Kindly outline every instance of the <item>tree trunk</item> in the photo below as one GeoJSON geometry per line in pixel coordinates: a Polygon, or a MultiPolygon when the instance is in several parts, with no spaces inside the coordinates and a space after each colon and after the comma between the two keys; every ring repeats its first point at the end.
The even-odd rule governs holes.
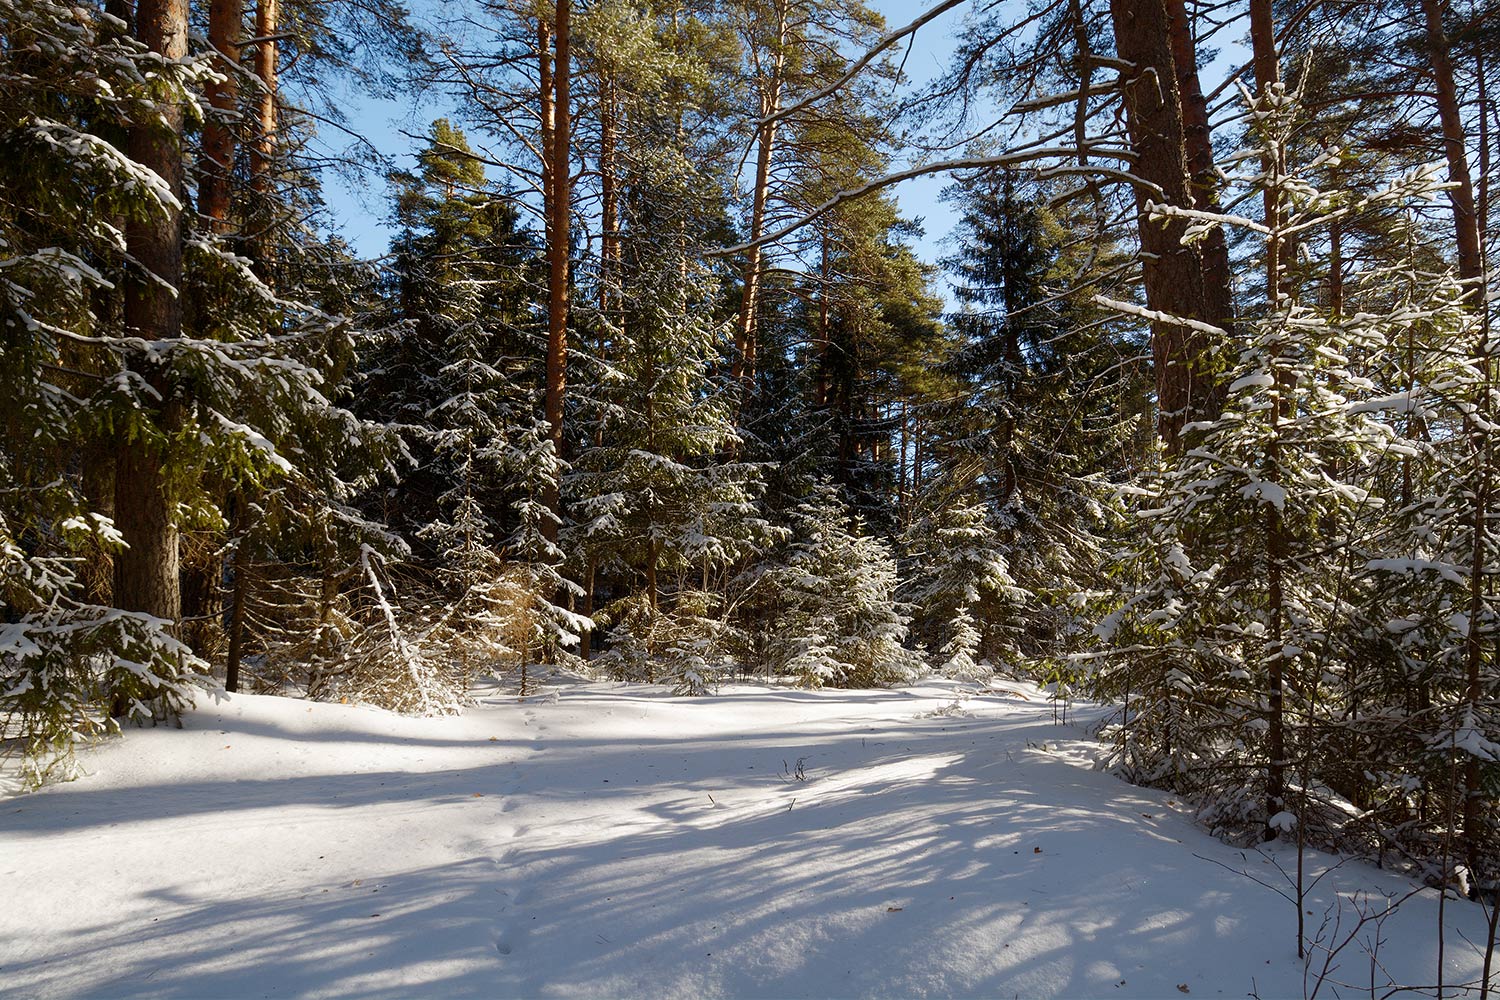
{"type": "Polygon", "coordinates": [[[660,556],[660,542],[654,538],[648,543],[648,558],[646,568],[646,587],[649,606],[655,611],[658,607],[659,598],[658,575],[658,567],[660,556]]]}
{"type": "MultiPolygon", "coordinates": [[[[1252,50],[1252,62],[1257,84],[1257,96],[1263,101],[1270,95],[1272,86],[1280,82],[1279,56],[1276,49],[1273,13],[1270,0],[1251,0],[1250,11],[1252,50]]],[[[1278,241],[1272,240],[1267,243],[1265,267],[1267,276],[1267,301],[1274,310],[1280,294],[1280,246],[1278,241]]],[[[1263,192],[1264,225],[1273,230],[1279,228],[1279,194],[1269,184],[1263,192]]],[[[1282,164],[1279,159],[1264,158],[1262,165],[1266,175],[1281,172],[1282,164]]]]}
{"type": "Polygon", "coordinates": [[[207,97],[212,110],[204,124],[200,173],[199,210],[216,233],[228,231],[230,184],[235,155],[235,133],[230,121],[237,107],[239,50],[243,13],[242,0],[211,0],[209,12],[209,43],[222,57],[214,68],[226,78],[223,82],[212,82],[207,85],[207,97]]]}
{"type": "MultiPolygon", "coordinates": [[[[1194,203],[1188,172],[1182,111],[1173,57],[1168,44],[1170,33],[1164,0],[1110,0],[1118,55],[1133,66],[1125,91],[1128,132],[1136,158],[1135,173],[1160,188],[1167,204],[1190,208],[1194,203]]],[[[1138,187],[1136,194],[1143,275],[1148,307],[1174,317],[1213,322],[1205,306],[1203,261],[1198,248],[1181,244],[1187,224],[1181,219],[1153,220],[1149,217],[1148,195],[1138,187]]],[[[1152,345],[1158,401],[1158,433],[1170,454],[1182,450],[1181,427],[1206,412],[1211,383],[1205,336],[1175,322],[1152,321],[1152,345]]]]}
{"type": "Polygon", "coordinates": [[[1425,17],[1427,40],[1450,179],[1454,185],[1448,192],[1454,216],[1460,278],[1470,285],[1472,295],[1478,292],[1483,274],[1482,257],[1472,181],[1466,153],[1465,138],[1448,41],[1442,23],[1442,0],[1420,0],[1425,17]]]}
{"type": "Polygon", "coordinates": [[[256,191],[265,195],[270,189],[270,173],[275,154],[277,126],[278,44],[275,39],[279,24],[278,0],[258,0],[255,21],[256,43],[255,72],[262,85],[257,104],[258,109],[256,141],[251,150],[251,174],[256,191]]]}
{"type": "Polygon", "coordinates": [[[897,457],[898,473],[898,510],[899,522],[903,528],[909,524],[911,501],[908,491],[908,470],[907,457],[909,442],[909,423],[908,402],[903,398],[900,403],[900,424],[899,449],[897,457]]]}
{"type": "Polygon", "coordinates": [[[279,27],[278,0],[257,0],[255,31],[258,40],[255,59],[255,72],[262,85],[258,99],[257,127],[255,140],[250,149],[251,186],[256,196],[255,212],[257,216],[253,229],[252,254],[258,275],[269,284],[273,273],[270,258],[269,236],[273,221],[270,203],[274,185],[272,175],[276,156],[277,136],[278,45],[274,39],[279,27]]]}
{"type": "MultiPolygon", "coordinates": [[[[607,319],[612,307],[613,283],[619,279],[620,250],[617,128],[617,108],[614,78],[612,70],[605,70],[600,82],[600,123],[601,131],[599,168],[601,179],[601,257],[600,312],[607,319]]],[[[605,356],[605,351],[601,345],[601,356],[605,356]]]]}
{"type": "MultiPolygon", "coordinates": [[[[181,616],[178,539],[163,463],[165,455],[139,434],[120,446],[115,483],[115,521],[127,547],[116,555],[113,600],[117,607],[175,621],[181,616]]],[[[130,256],[149,276],[130,281],[125,289],[124,315],[127,332],[151,342],[169,342],[181,336],[181,303],[175,292],[182,284],[181,209],[164,205],[163,210],[131,221],[126,232],[130,256]]],[[[164,105],[131,130],[129,141],[130,158],[161,176],[171,191],[181,196],[183,176],[181,150],[183,110],[179,105],[164,105]]],[[[138,38],[146,47],[170,60],[183,59],[189,50],[186,0],[142,0],[137,10],[138,38]]],[[[160,398],[146,415],[163,432],[171,434],[181,421],[180,406],[173,398],[171,379],[158,362],[135,358],[130,365],[160,398]]]]}
{"type": "Polygon", "coordinates": [[[757,241],[764,235],[766,212],[770,189],[770,172],[778,123],[764,120],[777,114],[782,107],[789,9],[788,0],[776,0],[776,47],[760,105],[762,121],[757,130],[757,154],[749,239],[751,246],[747,254],[743,283],[743,291],[736,333],[732,374],[739,389],[742,406],[753,393],[756,374],[756,331],[762,268],[762,249],[757,241]]]}
{"type": "MultiPolygon", "coordinates": [[[[1483,288],[1483,257],[1472,180],[1467,159],[1465,136],[1448,42],[1442,22],[1443,0],[1421,0],[1450,180],[1454,186],[1448,190],[1455,225],[1459,275],[1469,289],[1471,306],[1483,308],[1476,298],[1483,288]]],[[[1481,671],[1484,659],[1481,630],[1484,607],[1484,577],[1487,521],[1486,508],[1490,501],[1491,458],[1488,437],[1482,428],[1487,421],[1466,417],[1466,431],[1474,447],[1473,541],[1469,583],[1469,621],[1465,643],[1466,683],[1464,701],[1476,718],[1482,696],[1481,671]]],[[[1477,878],[1481,844],[1484,840],[1481,773],[1478,761],[1469,755],[1464,768],[1463,828],[1467,863],[1477,878]]],[[[1480,395],[1480,414],[1484,413],[1490,390],[1490,363],[1482,338],[1474,352],[1484,374],[1480,395]]]]}
{"type": "MultiPolygon", "coordinates": [[[[596,568],[594,561],[591,557],[587,563],[585,573],[582,615],[586,618],[592,619],[594,609],[596,568]]],[[[585,628],[580,631],[580,656],[586,665],[591,657],[593,641],[593,629],[585,628]]]]}
{"type": "Polygon", "coordinates": [[[829,404],[831,385],[830,305],[828,295],[828,286],[830,269],[828,256],[827,237],[825,233],[822,240],[823,245],[821,250],[817,289],[818,299],[818,315],[817,342],[819,351],[815,403],[817,409],[824,410],[829,404]]]}
{"type": "MultiPolygon", "coordinates": [[[[549,264],[549,298],[544,413],[555,455],[560,459],[564,457],[564,407],[566,380],[566,338],[569,303],[569,236],[571,201],[570,151],[570,0],[558,0],[556,10],[554,56],[552,71],[552,120],[550,179],[551,197],[547,255],[549,264]]],[[[546,485],[544,501],[553,516],[542,524],[547,541],[555,543],[561,518],[560,482],[554,476],[546,485]]],[[[544,95],[544,111],[548,100],[544,95]]]]}
{"type": "MultiPolygon", "coordinates": [[[[1479,725],[1483,699],[1482,669],[1485,661],[1482,630],[1486,607],[1485,593],[1488,520],[1488,508],[1492,501],[1490,488],[1494,471],[1494,458],[1489,434],[1483,429],[1490,421],[1491,362],[1483,354],[1483,343],[1478,348],[1483,374],[1478,420],[1470,419],[1467,430],[1474,447],[1475,480],[1472,519],[1473,535],[1470,564],[1468,622],[1465,640],[1466,683],[1464,699],[1473,725],[1479,725]]],[[[1484,785],[1479,759],[1471,753],[1466,756],[1464,772],[1465,796],[1463,810],[1463,825],[1467,864],[1472,875],[1480,885],[1486,881],[1480,865],[1482,844],[1487,840],[1484,824],[1484,785]]]]}
{"type": "MultiPolygon", "coordinates": [[[[83,466],[81,487],[89,510],[113,518],[114,514],[114,498],[115,452],[106,442],[100,442],[89,449],[83,466]]],[[[90,539],[81,573],[84,600],[92,604],[104,606],[112,605],[113,556],[110,548],[95,537],[90,539]]]]}
{"type": "MultiPolygon", "coordinates": [[[[1171,32],[1171,46],[1182,105],[1185,146],[1195,208],[1211,212],[1219,212],[1218,185],[1209,116],[1197,69],[1196,46],[1185,0],[1168,0],[1167,9],[1171,32]]],[[[1222,227],[1214,227],[1202,241],[1204,304],[1211,322],[1229,329],[1233,318],[1232,276],[1226,238],[1222,227]]]]}
{"type": "MultiPolygon", "coordinates": [[[[1476,79],[1479,133],[1478,137],[1480,158],[1477,191],[1477,224],[1479,245],[1483,262],[1489,225],[1489,184],[1491,160],[1486,72],[1483,56],[1476,57],[1476,79]]],[[[1489,310],[1485,310],[1486,333],[1489,320],[1489,310]]]]}
{"type": "Polygon", "coordinates": [[[239,691],[239,673],[242,658],[246,608],[249,594],[249,578],[251,561],[247,550],[250,544],[248,500],[242,495],[236,495],[235,520],[236,541],[231,565],[233,574],[228,629],[228,647],[226,657],[226,690],[232,693],[239,691]]]}
{"type": "MultiPolygon", "coordinates": [[[[1266,529],[1268,600],[1270,617],[1270,653],[1267,659],[1267,733],[1266,806],[1268,820],[1286,807],[1285,641],[1286,607],[1283,576],[1289,552],[1282,512],[1274,507],[1266,507],[1266,529]]],[[[1278,147],[1264,155],[1261,163],[1268,179],[1263,198],[1266,225],[1270,231],[1266,241],[1266,308],[1276,313],[1281,292],[1280,261],[1282,250],[1280,192],[1283,174],[1284,151],[1278,147]]],[[[1270,0],[1251,0],[1250,9],[1253,64],[1260,98],[1264,101],[1281,80],[1270,0]]],[[[1295,385],[1278,369],[1271,413],[1272,433],[1267,448],[1267,462],[1274,475],[1279,459],[1280,422],[1288,415],[1288,401],[1295,399],[1295,385]]],[[[1273,839],[1278,831],[1268,825],[1265,838],[1273,839]]],[[[1299,815],[1299,825],[1306,819],[1299,815]]],[[[1299,932],[1299,952],[1302,938],[1299,932]]]]}

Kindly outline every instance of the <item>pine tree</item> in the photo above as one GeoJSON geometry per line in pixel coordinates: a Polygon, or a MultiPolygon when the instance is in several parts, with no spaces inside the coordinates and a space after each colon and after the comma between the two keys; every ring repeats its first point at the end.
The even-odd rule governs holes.
{"type": "Polygon", "coordinates": [[[1009,574],[1001,540],[983,504],[962,498],[917,520],[907,534],[904,554],[907,567],[904,595],[915,609],[913,630],[920,642],[935,653],[939,671],[956,677],[977,676],[976,658],[983,652],[986,661],[1015,659],[1000,630],[1006,618],[1005,607],[1022,596],[1009,574]]]}
{"type": "Polygon", "coordinates": [[[790,676],[806,686],[871,686],[913,680],[921,668],[920,659],[904,647],[910,621],[896,600],[897,566],[890,549],[880,540],[864,533],[862,524],[850,515],[836,488],[825,481],[792,514],[789,539],[775,549],[755,571],[753,600],[758,607],[756,619],[767,632],[755,645],[765,651],[765,669],[769,674],[790,676]]]}
{"type": "Polygon", "coordinates": [[[406,228],[399,241],[401,266],[395,316],[406,324],[387,347],[390,368],[383,366],[373,376],[389,388],[380,402],[386,413],[411,420],[422,458],[422,472],[404,487],[412,502],[406,506],[442,594],[437,628],[422,641],[432,649],[450,646],[460,667],[452,687],[460,696],[476,671],[509,663],[520,668],[523,688],[529,662],[576,644],[585,621],[553,603],[569,586],[556,571],[562,554],[546,537],[555,515],[539,500],[560,468],[534,396],[541,384],[536,324],[527,300],[536,284],[537,258],[510,200],[490,187],[464,133],[444,118],[434,123],[428,147],[419,154],[420,174],[401,176],[397,215],[406,228]]]}
{"type": "Polygon", "coordinates": [[[1111,488],[1130,476],[1150,435],[1141,431],[1149,408],[1145,368],[1120,362],[1145,350],[1132,331],[1085,298],[1115,284],[1108,276],[1121,264],[1117,248],[1084,229],[1085,221],[1066,211],[1047,208],[1050,187],[1010,172],[1000,171],[963,180],[948,192],[962,207],[957,252],[947,260],[960,308],[949,317],[956,344],[940,370],[945,382],[921,410],[933,466],[919,502],[941,518],[949,506],[982,498],[1016,589],[1010,602],[990,605],[982,627],[996,651],[1004,644],[1013,660],[1059,654],[1079,628],[1071,596],[1097,584],[1109,533],[1117,528],[1105,505],[1111,488]]]}

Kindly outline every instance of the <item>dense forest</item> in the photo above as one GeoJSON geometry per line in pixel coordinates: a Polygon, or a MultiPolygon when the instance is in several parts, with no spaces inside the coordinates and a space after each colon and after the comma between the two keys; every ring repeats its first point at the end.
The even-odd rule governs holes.
{"type": "Polygon", "coordinates": [[[454,0],[436,26],[386,0],[0,0],[0,714],[38,782],[66,771],[73,746],[133,720],[167,719],[204,683],[429,713],[456,710],[479,674],[503,673],[524,691],[539,663],[703,695],[731,677],[845,687],[1009,673],[1119,706],[1102,732],[1123,775],[1188,797],[1212,830],[1247,842],[1280,836],[1331,844],[1480,893],[1500,885],[1500,495],[1490,189],[1500,155],[1500,19],[1489,0],[1045,0],[940,4],[895,27],[860,0],[454,0]],[[390,179],[390,253],[364,261],[331,232],[319,182],[333,168],[314,136],[343,129],[336,94],[349,86],[449,105],[390,179]],[[942,173],[960,222],[941,267],[922,262],[894,193],[902,178],[942,173]],[[962,18],[946,73],[921,87],[903,83],[902,53],[948,11],[962,18]]]}

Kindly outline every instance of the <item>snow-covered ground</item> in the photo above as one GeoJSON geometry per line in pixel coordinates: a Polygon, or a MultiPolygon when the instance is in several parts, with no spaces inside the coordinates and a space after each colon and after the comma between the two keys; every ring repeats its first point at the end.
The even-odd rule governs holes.
{"type": "MultiPolygon", "coordinates": [[[[949,684],[890,691],[814,692],[738,687],[706,699],[677,699],[640,687],[584,684],[522,702],[491,690],[462,718],[410,719],[362,708],[253,696],[208,699],[176,729],[137,730],[83,757],[90,777],[0,803],[0,995],[63,997],[815,996],[1303,996],[1290,903],[1208,859],[1276,881],[1274,865],[1208,838],[1168,795],[1127,785],[1089,767],[1089,745],[1032,692],[963,697],[949,684]]],[[[1426,890],[1387,921],[1379,959],[1399,981],[1424,985],[1434,980],[1436,892],[1426,890]]],[[[1449,902],[1448,982],[1475,980],[1483,928],[1477,906],[1449,902]]],[[[1332,872],[1308,908],[1315,929],[1338,890],[1407,891],[1406,881],[1355,863],[1332,872]]],[[[1368,984],[1370,958],[1351,943],[1337,977],[1368,984]]]]}

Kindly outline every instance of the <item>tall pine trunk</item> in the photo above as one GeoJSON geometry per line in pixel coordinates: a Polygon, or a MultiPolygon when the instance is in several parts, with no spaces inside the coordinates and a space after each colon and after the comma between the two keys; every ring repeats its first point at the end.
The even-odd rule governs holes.
{"type": "Polygon", "coordinates": [[[1443,3],[1439,0],[1420,0],[1426,24],[1426,36],[1450,180],[1453,186],[1447,191],[1454,217],[1460,278],[1476,289],[1483,273],[1478,221],[1471,175],[1467,158],[1465,136],[1448,42],[1442,22],[1443,3]]]}
{"type": "MultiPolygon", "coordinates": [[[[127,546],[115,556],[113,601],[117,607],[175,621],[180,617],[179,546],[162,451],[145,436],[136,435],[121,443],[115,478],[115,521],[127,546]]],[[[126,230],[129,253],[143,273],[127,284],[123,314],[128,333],[167,348],[181,333],[182,224],[180,207],[169,205],[131,222],[126,230]]],[[[167,103],[131,130],[128,146],[132,159],[161,176],[173,193],[181,197],[183,177],[181,149],[183,108],[167,103]]],[[[137,38],[169,61],[183,59],[189,50],[186,0],[142,0],[136,11],[137,38]]],[[[155,397],[146,416],[161,432],[172,434],[181,422],[180,405],[173,397],[171,378],[159,359],[138,357],[130,365],[155,397]]]]}
{"type": "Polygon", "coordinates": [[[200,169],[199,210],[216,233],[227,232],[228,225],[231,178],[236,151],[235,134],[231,121],[237,106],[239,45],[243,12],[242,0],[211,0],[209,11],[209,42],[221,57],[214,67],[225,79],[221,82],[210,82],[206,89],[212,112],[204,123],[200,169]]]}
{"type": "MultiPolygon", "coordinates": [[[[1185,0],[1167,0],[1173,58],[1182,106],[1184,135],[1194,208],[1211,212],[1219,212],[1218,184],[1208,110],[1198,74],[1196,45],[1185,0]]],[[[1227,241],[1222,227],[1215,226],[1204,237],[1202,247],[1204,274],[1204,307],[1212,323],[1229,328],[1233,317],[1232,280],[1227,241]]]]}
{"type": "MultiPolygon", "coordinates": [[[[571,109],[570,86],[570,0],[557,0],[549,97],[547,93],[547,56],[545,46],[542,50],[544,129],[547,105],[551,105],[550,163],[544,170],[550,195],[547,252],[549,268],[549,297],[544,414],[555,455],[561,460],[564,456],[564,411],[566,380],[567,327],[569,306],[569,247],[571,204],[570,142],[571,109]]],[[[543,501],[553,515],[543,525],[545,538],[555,544],[562,513],[559,480],[554,476],[547,481],[543,501]]]]}
{"type": "MultiPolygon", "coordinates": [[[[1450,179],[1448,194],[1454,217],[1459,275],[1469,291],[1471,307],[1484,308],[1476,301],[1483,287],[1483,260],[1479,224],[1449,43],[1442,21],[1443,0],[1420,0],[1450,179]]],[[[1470,714],[1477,720],[1483,693],[1481,674],[1484,658],[1481,632],[1485,605],[1487,507],[1491,502],[1492,452],[1483,417],[1489,399],[1491,365],[1482,335],[1474,353],[1483,375],[1479,393],[1479,413],[1466,417],[1466,433],[1473,444],[1473,507],[1468,604],[1469,620],[1466,633],[1464,701],[1470,714]]],[[[1478,759],[1468,754],[1463,776],[1464,797],[1462,815],[1466,862],[1477,877],[1484,832],[1482,775],[1478,759]]]]}
{"type": "Polygon", "coordinates": [[[257,0],[255,27],[256,42],[255,73],[261,83],[258,97],[255,140],[250,149],[251,186],[256,196],[252,254],[261,279],[270,282],[273,271],[270,259],[270,231],[274,222],[270,204],[273,188],[273,172],[276,155],[278,125],[277,104],[278,76],[278,45],[275,39],[279,29],[278,0],[257,0]]]}
{"type": "MultiPolygon", "coordinates": [[[[1169,45],[1170,25],[1164,0],[1110,0],[1118,56],[1132,65],[1124,94],[1130,143],[1135,156],[1135,174],[1159,188],[1166,203],[1180,208],[1194,205],[1187,161],[1182,109],[1174,59],[1169,45]]],[[[1181,244],[1188,224],[1182,219],[1154,220],[1149,217],[1147,192],[1138,187],[1136,193],[1139,238],[1147,303],[1151,309],[1184,319],[1215,322],[1205,305],[1204,262],[1199,248],[1181,244]]],[[[1206,336],[1177,323],[1157,319],[1152,322],[1152,346],[1158,401],[1158,433],[1170,454],[1182,451],[1182,425],[1206,414],[1212,385],[1206,336]]]]}
{"type": "Polygon", "coordinates": [[[764,234],[770,187],[770,173],[778,124],[770,119],[781,111],[784,80],[789,13],[789,0],[776,0],[776,47],[772,60],[770,75],[765,82],[760,108],[762,120],[757,129],[756,172],[752,197],[749,243],[743,279],[743,290],[735,339],[735,355],[732,366],[733,377],[740,390],[741,405],[753,394],[756,373],[757,337],[756,329],[762,273],[763,254],[759,241],[764,234]]]}

